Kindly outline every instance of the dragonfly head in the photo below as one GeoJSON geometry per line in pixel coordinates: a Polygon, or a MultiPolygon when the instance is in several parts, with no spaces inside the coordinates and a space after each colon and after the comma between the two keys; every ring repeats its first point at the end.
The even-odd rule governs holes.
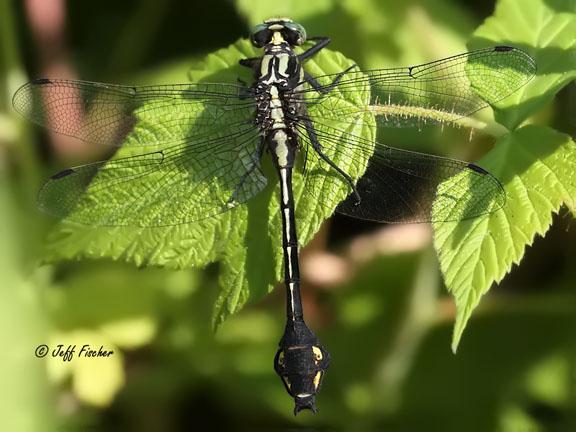
{"type": "Polygon", "coordinates": [[[288,18],[271,18],[262,23],[255,26],[251,34],[251,41],[254,46],[258,48],[261,48],[269,44],[274,44],[287,43],[292,46],[302,45],[306,40],[306,32],[304,27],[288,18]]]}
{"type": "Polygon", "coordinates": [[[314,334],[302,323],[303,329],[294,331],[291,335],[286,332],[274,359],[274,367],[276,372],[280,377],[288,393],[294,398],[295,404],[294,412],[295,416],[299,411],[306,409],[316,412],[315,395],[319,392],[324,374],[329,365],[330,355],[320,344],[314,334]]]}

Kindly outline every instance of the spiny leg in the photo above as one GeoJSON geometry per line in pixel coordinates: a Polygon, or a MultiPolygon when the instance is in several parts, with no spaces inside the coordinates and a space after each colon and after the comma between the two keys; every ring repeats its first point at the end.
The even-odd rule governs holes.
{"type": "Polygon", "coordinates": [[[298,56],[299,61],[301,62],[312,56],[327,46],[332,40],[328,37],[311,37],[307,39],[310,41],[317,41],[316,44],[298,56]]]}
{"type": "Polygon", "coordinates": [[[237,81],[240,85],[240,88],[238,94],[238,98],[241,100],[245,100],[254,96],[254,94],[253,90],[246,82],[239,78],[238,77],[237,81]]]}
{"type": "MultiPolygon", "coordinates": [[[[318,81],[307,72],[304,72],[305,81],[309,84],[316,90],[320,93],[324,94],[330,92],[338,83],[343,76],[353,68],[357,65],[353,65],[348,68],[337,75],[336,77],[329,86],[325,87],[319,84],[318,81]]],[[[307,40],[319,41],[316,44],[306,51],[298,56],[299,61],[301,62],[309,58],[317,53],[327,46],[332,40],[328,37],[314,37],[307,40]]]]}
{"type": "Polygon", "coordinates": [[[345,172],[340,168],[323,152],[322,147],[318,139],[312,122],[308,116],[304,115],[305,116],[301,116],[301,120],[304,124],[309,138],[313,148],[320,157],[340,174],[346,181],[349,185],[353,192],[355,196],[357,201],[356,205],[360,204],[361,198],[357,190],[353,179],[345,172]]]}
{"type": "Polygon", "coordinates": [[[338,74],[334,80],[327,86],[322,85],[311,75],[305,71],[304,74],[304,81],[310,85],[316,91],[321,94],[326,94],[332,91],[336,85],[337,85],[344,75],[357,66],[354,64],[348,68],[338,74]]]}
{"type": "Polygon", "coordinates": [[[239,64],[246,67],[254,69],[262,60],[262,58],[260,57],[253,57],[251,58],[239,59],[239,64]]]}
{"type": "MultiPolygon", "coordinates": [[[[244,100],[252,96],[253,96],[253,91],[251,87],[244,81],[239,78],[236,80],[241,84],[242,88],[239,92],[239,99],[244,100]]],[[[261,57],[255,57],[253,58],[239,59],[239,64],[254,70],[258,67],[261,61],[261,57]]]]}

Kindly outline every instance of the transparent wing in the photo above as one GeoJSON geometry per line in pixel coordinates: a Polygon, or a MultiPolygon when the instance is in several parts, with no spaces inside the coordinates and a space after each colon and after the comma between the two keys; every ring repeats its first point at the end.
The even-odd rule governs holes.
{"type": "Polygon", "coordinates": [[[320,123],[316,133],[324,154],[332,160],[338,160],[338,167],[361,165],[368,161],[366,169],[359,179],[354,179],[360,200],[356,197],[342,176],[316,153],[304,126],[299,126],[300,139],[307,147],[307,164],[315,167],[315,172],[305,173],[309,179],[320,172],[323,181],[332,185],[333,189],[347,187],[350,195],[336,207],[336,211],[355,218],[388,223],[405,223],[455,221],[472,218],[498,210],[504,206],[506,197],[503,187],[497,179],[479,166],[467,162],[397,149],[353,135],[320,123]],[[342,145],[347,149],[343,153],[342,145]]]}
{"type": "Polygon", "coordinates": [[[229,115],[228,121],[242,122],[249,119],[239,116],[249,108],[254,106],[252,91],[236,85],[199,83],[134,87],[81,81],[53,79],[40,79],[25,84],[14,94],[13,103],[15,110],[33,122],[53,131],[78,138],[86,142],[110,145],[154,145],[173,138],[172,131],[184,132],[189,139],[202,132],[203,127],[209,128],[218,122],[220,116],[229,115]],[[143,127],[138,122],[142,117],[150,124],[163,126],[155,128],[155,135],[133,136],[131,140],[125,141],[126,137],[134,128],[143,127]],[[210,115],[205,114],[207,108],[211,109],[210,115]],[[196,126],[192,129],[187,128],[192,124],[196,126]],[[239,114],[233,119],[234,111],[239,114]]]}
{"type": "Polygon", "coordinates": [[[419,126],[427,122],[454,122],[510,95],[524,85],[534,76],[536,68],[534,60],[525,52],[516,48],[500,46],[482,49],[411,67],[360,71],[353,69],[343,75],[333,89],[331,85],[338,76],[337,74],[315,77],[326,96],[309,86],[295,94],[304,97],[307,103],[332,103],[341,95],[368,90],[370,95],[369,100],[360,101],[360,106],[355,112],[336,104],[333,108],[327,107],[328,112],[325,118],[346,122],[354,122],[356,117],[368,111],[376,115],[379,124],[386,127],[408,127],[419,126]]]}
{"type": "Polygon", "coordinates": [[[259,134],[253,125],[243,125],[231,133],[227,130],[213,133],[211,138],[202,142],[176,141],[161,150],[131,157],[126,157],[67,169],[51,177],[40,190],[38,200],[41,209],[50,214],[79,224],[101,226],[136,226],[147,227],[166,226],[192,222],[224,212],[246,201],[263,189],[267,181],[260,171],[258,158],[259,134]]]}

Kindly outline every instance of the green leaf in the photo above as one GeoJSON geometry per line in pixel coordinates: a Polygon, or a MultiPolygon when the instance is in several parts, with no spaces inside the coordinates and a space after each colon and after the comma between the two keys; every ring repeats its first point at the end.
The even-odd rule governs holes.
{"type": "MultiPolygon", "coordinates": [[[[204,266],[218,260],[221,264],[219,283],[221,288],[214,310],[214,322],[217,326],[229,315],[239,310],[250,298],[257,299],[273,289],[273,284],[282,277],[281,224],[278,180],[268,158],[264,157],[263,169],[268,178],[268,186],[245,205],[215,217],[206,218],[190,224],[155,228],[116,227],[112,228],[97,228],[77,225],[64,221],[52,236],[48,250],[48,261],[77,258],[107,258],[129,261],[141,266],[154,265],[175,269],[204,266]]],[[[294,177],[294,192],[300,245],[305,245],[348,192],[348,186],[339,178],[326,178],[319,168],[324,163],[309,155],[306,167],[308,174],[305,186],[301,172],[303,160],[301,156],[294,177]],[[323,205],[318,206],[319,196],[323,205]]],[[[135,154],[135,148],[144,153],[143,148],[130,145],[170,138],[174,140],[181,139],[189,128],[203,127],[207,136],[217,133],[224,126],[216,119],[210,126],[194,124],[192,118],[186,126],[167,127],[168,123],[151,122],[146,117],[153,112],[153,118],[171,118],[176,114],[166,110],[166,105],[149,103],[135,111],[138,120],[133,131],[113,159],[135,154]]],[[[260,55],[247,41],[242,40],[227,48],[213,53],[191,70],[189,76],[193,81],[237,83],[238,78],[251,81],[251,71],[237,63],[240,59],[260,55]]],[[[74,214],[98,211],[98,205],[121,205],[127,198],[143,192],[137,184],[129,190],[98,188],[99,179],[111,180],[102,171],[88,188],[87,195],[74,210],[74,214]]],[[[369,102],[368,90],[360,88],[355,94],[347,95],[336,93],[325,98],[326,103],[310,106],[309,113],[312,118],[321,117],[327,109],[358,111],[358,107],[369,102]]],[[[304,65],[312,75],[338,73],[353,63],[340,54],[324,50],[304,65]]],[[[359,177],[366,169],[367,159],[349,167],[351,159],[359,160],[358,155],[351,154],[352,150],[343,143],[334,152],[327,154],[354,178],[359,177]]],[[[374,118],[367,112],[344,132],[357,134],[370,142],[374,141],[374,118]]],[[[199,199],[177,206],[171,191],[166,190],[165,205],[170,205],[175,212],[189,211],[190,203],[194,203],[193,211],[202,214],[202,205],[199,199]]],[[[200,105],[187,107],[195,112],[204,108],[200,105]]],[[[186,119],[186,112],[178,112],[179,119],[186,119]]]]}
{"type": "Polygon", "coordinates": [[[469,44],[470,49],[497,44],[508,44],[523,49],[535,58],[537,66],[537,75],[534,80],[513,95],[498,103],[495,117],[498,122],[512,129],[540,110],[553,99],[554,95],[563,87],[576,78],[576,0],[525,0],[521,2],[514,0],[499,0],[494,15],[486,20],[475,32],[473,38],[469,44]]]}
{"type": "Polygon", "coordinates": [[[522,259],[526,246],[531,245],[536,235],[544,235],[552,223],[552,213],[558,212],[563,204],[573,209],[576,198],[576,181],[573,176],[576,171],[576,143],[568,136],[543,126],[526,126],[501,138],[495,149],[480,161],[481,165],[495,175],[503,183],[507,196],[507,202],[504,208],[484,217],[455,223],[438,223],[434,225],[435,233],[434,243],[439,256],[441,268],[449,291],[454,295],[457,307],[457,317],[454,331],[452,349],[456,349],[471,313],[493,282],[498,282],[522,259]]]}
{"type": "MultiPolygon", "coordinates": [[[[573,144],[567,137],[545,128],[527,128],[502,138],[499,145],[484,159],[482,165],[503,182],[508,196],[507,207],[485,218],[453,224],[436,225],[437,230],[435,243],[448,289],[455,295],[458,308],[458,314],[454,332],[453,346],[455,350],[472,311],[494,281],[499,282],[522,258],[526,245],[531,244],[536,234],[544,235],[551,221],[551,215],[564,203],[573,208],[574,191],[569,174],[574,165],[566,155],[574,152],[573,144]],[[556,183],[550,183],[551,173],[556,173],[556,183]]],[[[556,93],[576,77],[576,2],[572,0],[559,0],[551,1],[529,0],[521,4],[511,0],[500,0],[497,5],[495,13],[479,27],[469,45],[471,49],[498,44],[508,44],[525,50],[535,58],[538,73],[532,81],[509,97],[494,104],[495,120],[512,130],[551,101],[556,93]]]]}

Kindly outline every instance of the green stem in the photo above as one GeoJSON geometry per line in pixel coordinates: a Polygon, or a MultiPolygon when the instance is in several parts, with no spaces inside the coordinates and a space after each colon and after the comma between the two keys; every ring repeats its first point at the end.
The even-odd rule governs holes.
{"type": "Polygon", "coordinates": [[[433,323],[437,310],[437,301],[439,286],[439,280],[435,255],[433,250],[429,248],[423,254],[410,295],[407,309],[390,350],[380,368],[377,375],[378,388],[386,392],[382,395],[387,401],[382,405],[393,411],[400,402],[400,392],[403,383],[409,372],[420,344],[433,323]]]}
{"type": "Polygon", "coordinates": [[[372,105],[367,109],[375,115],[384,117],[391,116],[414,117],[421,119],[424,122],[429,121],[435,123],[445,124],[453,126],[467,127],[478,130],[495,137],[500,137],[508,132],[505,127],[495,122],[485,122],[475,118],[469,117],[462,117],[461,115],[434,109],[415,106],[387,105],[372,105]]]}

